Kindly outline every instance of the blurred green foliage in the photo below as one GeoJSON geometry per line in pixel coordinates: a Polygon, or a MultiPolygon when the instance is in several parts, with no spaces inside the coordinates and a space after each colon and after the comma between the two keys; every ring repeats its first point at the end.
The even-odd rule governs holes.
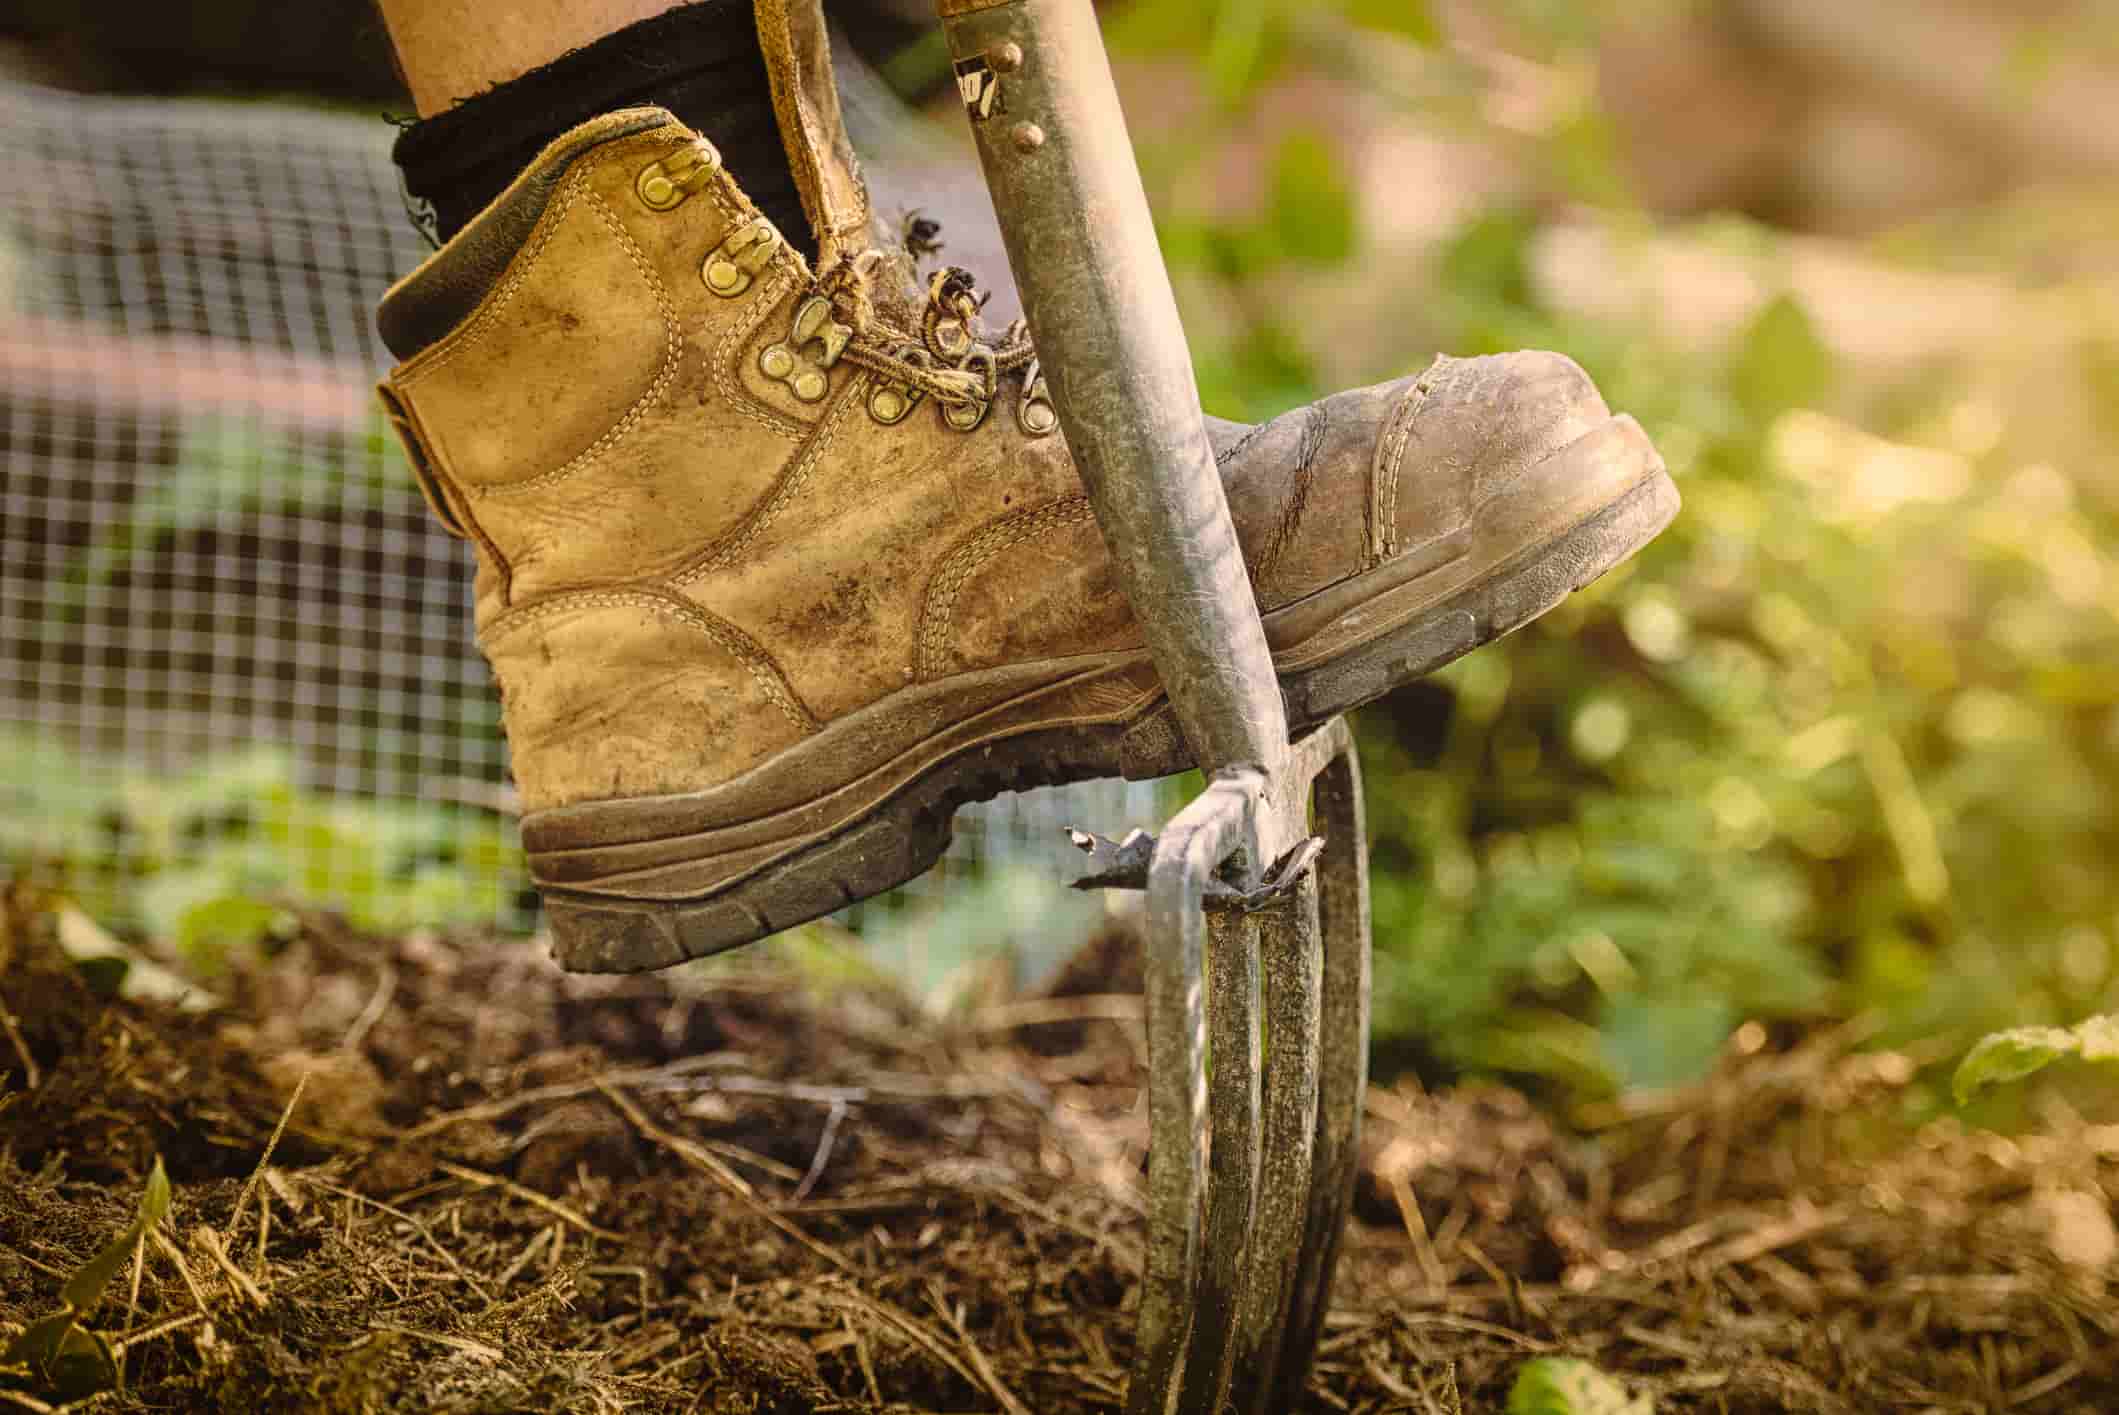
{"type": "Polygon", "coordinates": [[[513,907],[527,875],[511,823],[479,810],[427,803],[363,800],[305,790],[287,753],[263,748],[204,759],[187,772],[164,774],[83,761],[27,733],[0,733],[0,860],[63,887],[92,917],[134,924],[152,937],[175,944],[195,964],[210,971],[227,949],[260,942],[282,927],[286,905],[328,901],[358,926],[389,930],[449,924],[489,924],[513,907]]]}
{"type": "Polygon", "coordinates": [[[176,456],[167,473],[144,483],[123,517],[75,555],[49,597],[47,628],[58,633],[81,621],[90,599],[177,538],[212,528],[235,517],[264,513],[325,518],[344,515],[349,504],[384,503],[408,473],[396,440],[377,412],[358,441],[335,457],[289,445],[251,419],[207,416],[189,419],[183,424],[176,456]]]}
{"type": "MultiPolygon", "coordinates": [[[[1647,426],[1679,475],[1686,511],[1646,554],[1524,631],[1362,714],[1374,845],[1378,1039],[1439,1072],[1503,1072],[1579,1097],[1696,1078],[1747,1018],[1807,1022],[1873,1013],[1883,1041],[1972,1036],[2008,1022],[2067,1022],[2113,1002],[2115,786],[2119,786],[2119,526],[2101,488],[2011,447],[2032,417],[1970,392],[1976,348],[1881,385],[1836,357],[1796,298],[1769,299],[1737,334],[1704,355],[1647,318],[1615,323],[1546,304],[1532,267],[1545,207],[1505,205],[1475,213],[1416,271],[1370,253],[1341,143],[1284,131],[1275,151],[1230,113],[1270,101],[1273,72],[1225,59],[1246,33],[1312,7],[1211,5],[1208,26],[1178,0],[1141,0],[1117,35],[1165,63],[1189,53],[1221,114],[1144,151],[1210,407],[1229,416],[1263,417],[1328,392],[1326,376],[1378,379],[1416,372],[1436,348],[1463,355],[1527,347],[1565,350],[1647,426]],[[1373,292],[1425,281],[1417,315],[1373,351],[1321,345],[1303,325],[1314,291],[1373,292]],[[1232,143],[1254,148],[1264,199],[1231,205],[1198,174],[1229,170],[1232,143]],[[1338,284],[1304,283],[1318,264],[1344,267],[1338,284]]],[[[1648,231],[1593,108],[1557,119],[1530,158],[1556,196],[1592,203],[1625,251],[1648,231]]],[[[1563,66],[1594,6],[1510,6],[1563,66]]],[[[2119,361],[2091,346],[2073,371],[2093,403],[2119,418],[2119,361]]],[[[1780,237],[1728,221],[1696,236],[1772,250],[1780,237]]],[[[2005,213],[1974,223],[1989,248],[2008,250],[2005,213]]],[[[1299,42],[1278,50],[1282,68],[1303,61],[1299,42]]],[[[1357,23],[1377,7],[1336,7],[1357,23]]]]}
{"type": "Polygon", "coordinates": [[[1983,1037],[1963,1059],[1952,1078],[1952,1093],[1959,1104],[1965,1104],[1984,1090],[2028,1077],[2062,1060],[2077,1059],[2109,1065],[2119,1061],[2119,1018],[2103,1016],[2088,1019],[2071,1028],[2033,1027],[2011,1029],[1983,1037]]]}
{"type": "MultiPolygon", "coordinates": [[[[286,903],[329,903],[359,925],[381,929],[456,923],[486,923],[518,913],[527,871],[510,823],[481,811],[446,804],[368,800],[307,789],[291,752],[264,747],[207,756],[186,770],[152,772],[130,762],[83,758],[27,731],[0,731],[0,861],[35,878],[56,878],[91,916],[172,943],[197,965],[210,970],[228,947],[257,942],[283,925],[286,903]]],[[[61,642],[108,613],[105,602],[180,541],[271,513],[325,524],[399,495],[409,472],[379,416],[345,444],[297,446],[253,420],[204,417],[188,420],[167,473],[143,483],[124,516],[76,552],[47,597],[45,631],[61,642]]],[[[382,724],[361,749],[368,764],[415,764],[435,748],[382,724]]],[[[492,736],[489,712],[479,711],[462,734],[492,736]]]]}
{"type": "Polygon", "coordinates": [[[1650,1395],[1631,1396],[1619,1382],[1586,1362],[1569,1358],[1543,1357],[1524,1363],[1512,1385],[1506,1415],[1655,1415],[1656,1403],[1650,1395]]]}

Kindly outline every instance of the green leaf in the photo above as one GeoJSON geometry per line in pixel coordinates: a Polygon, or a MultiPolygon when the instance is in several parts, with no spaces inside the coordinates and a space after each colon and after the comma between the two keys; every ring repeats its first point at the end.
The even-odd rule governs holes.
{"type": "Polygon", "coordinates": [[[79,1316],[71,1306],[66,1306],[32,1322],[10,1342],[4,1352],[0,1352],[0,1373],[15,1368],[33,1377],[41,1384],[49,1380],[49,1369],[61,1354],[79,1316]]]}
{"type": "Polygon", "coordinates": [[[203,989],[107,932],[82,910],[68,905],[57,910],[58,944],[91,989],[102,998],[124,997],[155,1000],[183,1011],[208,1011],[215,1002],[203,989]]]}
{"type": "Polygon", "coordinates": [[[184,956],[195,960],[221,956],[237,950],[252,948],[273,934],[285,911],[245,895],[219,895],[191,906],[177,919],[173,941],[184,956]]]}
{"type": "Polygon", "coordinates": [[[172,1196],[162,1161],[157,1156],[131,1224],[69,1278],[61,1290],[61,1308],[29,1324],[0,1354],[0,1381],[20,1372],[38,1389],[69,1402],[115,1387],[117,1380],[116,1360],[106,1339],[79,1324],[79,1318],[99,1301],[113,1276],[124,1266],[138,1243],[168,1214],[172,1196]]]}
{"type": "Polygon", "coordinates": [[[1836,371],[1832,352],[1824,343],[1808,313],[1797,299],[1784,293],[1762,308],[1741,336],[1729,370],[1730,391],[1762,425],[1791,408],[1818,405],[1835,383],[1836,371]]]}
{"type": "Polygon", "coordinates": [[[1603,1044],[1623,1088],[1661,1089],[1696,1080],[1708,1072],[1740,1019],[1728,998],[1708,996],[1696,987],[1689,987],[1675,996],[1629,993],[1610,999],[1602,1019],[1603,1044]]]}
{"type": "Polygon", "coordinates": [[[1629,189],[1618,136],[1609,117],[1593,106],[1586,106],[1553,125],[1546,137],[1544,156],[1556,185],[1577,200],[1601,206],[1623,209],[1629,205],[1629,189]]]}
{"type": "Polygon", "coordinates": [[[1449,1040],[1450,1050],[1476,1070],[1532,1075],[1557,1080],[1574,1092],[1608,1096],[1618,1089],[1601,1037],[1594,1028],[1559,1011],[1525,1007],[1504,1012],[1496,1025],[1475,1029],[1467,1028],[1449,1040]]]}
{"type": "Polygon", "coordinates": [[[171,1192],[162,1161],[157,1157],[143,1192],[134,1221],[67,1281],[61,1292],[61,1300],[77,1312],[86,1312],[98,1302],[110,1280],[129,1259],[134,1248],[167,1213],[171,1202],[171,1192]]]}
{"type": "Polygon", "coordinates": [[[1198,53],[1202,40],[1201,7],[1193,0],[1139,0],[1118,9],[1103,25],[1106,44],[1114,54],[1163,55],[1174,53],[1198,53]]]}
{"type": "Polygon", "coordinates": [[[1423,47],[1432,48],[1439,46],[1443,38],[1440,27],[1427,0],[1346,0],[1343,7],[1347,18],[1357,25],[1397,35],[1423,47]]]}
{"type": "Polygon", "coordinates": [[[114,1354],[104,1337],[76,1324],[77,1313],[69,1306],[31,1323],[0,1355],[0,1389],[26,1382],[37,1390],[62,1401],[80,1400],[115,1387],[118,1380],[114,1354]]]}
{"type": "Polygon", "coordinates": [[[41,1363],[45,1388],[63,1401],[81,1400],[116,1387],[118,1377],[114,1353],[105,1338],[93,1330],[76,1325],[68,1329],[49,1358],[41,1363]]]}
{"type": "Polygon", "coordinates": [[[1534,304],[1530,259],[1531,247],[1539,228],[1535,214],[1521,208],[1500,208],[1483,211],[1467,223],[1443,245],[1438,260],[1439,279],[1447,292],[1467,299],[1526,308],[1534,304]]]}
{"type": "Polygon", "coordinates": [[[74,960],[75,969],[89,989],[98,998],[109,1000],[121,997],[131,964],[124,958],[111,955],[74,960]]]}
{"type": "Polygon", "coordinates": [[[142,1232],[161,1222],[167,1215],[172,1203],[172,1192],[162,1160],[158,1155],[151,1170],[137,1210],[136,1221],[142,1225],[142,1232]]]}
{"type": "Polygon", "coordinates": [[[1293,261],[1323,268],[1343,264],[1355,253],[1357,222],[1355,198],[1332,147],[1319,134],[1296,132],[1282,142],[1273,159],[1270,182],[1271,219],[1281,250],[1293,261]]]}
{"type": "Polygon", "coordinates": [[[1280,27],[1273,0],[1221,0],[1205,56],[1208,79],[1217,97],[1230,106],[1238,105],[1251,95],[1270,70],[1272,60],[1286,48],[1277,38],[1280,27]]]}
{"type": "Polygon", "coordinates": [[[1565,1358],[1542,1358],[1527,1363],[1519,1372],[1508,1402],[1508,1415],[1655,1415],[1655,1403],[1648,1394],[1631,1399],[1620,1384],[1585,1361],[1565,1358]]]}
{"type": "Polygon", "coordinates": [[[2119,1017],[2108,1016],[2089,1019],[2071,1028],[2033,1027],[2013,1029],[1989,1035],[1976,1044],[1958,1067],[1953,1079],[1953,1093],[1961,1106],[1985,1089],[2025,1078],[2066,1057],[2105,1063],[2119,1062],[2119,1017]]]}

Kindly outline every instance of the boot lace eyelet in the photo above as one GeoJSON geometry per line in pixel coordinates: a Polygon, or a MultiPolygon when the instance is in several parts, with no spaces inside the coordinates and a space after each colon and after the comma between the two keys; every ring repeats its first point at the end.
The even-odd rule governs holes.
{"type": "Polygon", "coordinates": [[[674,210],[705,185],[722,164],[720,152],[710,141],[700,137],[642,169],[635,181],[635,194],[646,208],[659,213],[674,210]]]}
{"type": "Polygon", "coordinates": [[[701,278],[708,290],[721,298],[734,299],[747,292],[770,263],[779,246],[779,236],[771,222],[761,217],[738,225],[702,263],[701,278]]]}

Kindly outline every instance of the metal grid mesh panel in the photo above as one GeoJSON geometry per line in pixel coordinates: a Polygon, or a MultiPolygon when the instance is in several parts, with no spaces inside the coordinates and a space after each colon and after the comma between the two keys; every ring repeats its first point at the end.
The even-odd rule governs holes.
{"type": "MultiPolygon", "coordinates": [[[[377,925],[481,919],[524,928],[535,914],[506,821],[506,757],[489,676],[472,643],[469,553],[430,519],[370,394],[386,359],[368,315],[381,291],[426,252],[403,216],[384,131],[375,121],[272,106],[106,99],[0,83],[0,668],[0,860],[57,870],[121,921],[184,931],[243,894],[278,893],[344,908],[377,925]]],[[[956,859],[1060,869],[1060,824],[1152,824],[1162,800],[1155,787],[1113,783],[1006,799],[964,814],[956,859]]]]}

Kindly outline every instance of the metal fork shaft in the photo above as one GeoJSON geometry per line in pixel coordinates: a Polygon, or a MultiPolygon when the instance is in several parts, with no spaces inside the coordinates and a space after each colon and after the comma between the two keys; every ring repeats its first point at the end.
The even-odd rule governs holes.
{"type": "MultiPolygon", "coordinates": [[[[1140,615],[1143,634],[1188,739],[1203,769],[1245,764],[1271,773],[1288,741],[1285,710],[1203,419],[1197,384],[1091,0],[1015,0],[1001,4],[940,0],[961,87],[1056,410],[1130,604],[1157,609],[1140,615]]],[[[1266,845],[1274,856],[1291,841],[1266,845]]]]}
{"type": "MultiPolygon", "coordinates": [[[[1128,1415],[1220,1415],[1232,1381],[1242,1411],[1285,1408],[1307,1369],[1345,1203],[1314,1182],[1350,1175],[1346,1040],[1328,1054],[1339,1075],[1319,1076],[1323,1029],[1345,1020],[1345,945],[1366,953],[1366,933],[1320,946],[1320,905],[1331,927],[1347,925],[1345,865],[1320,888],[1304,852],[1313,782],[1346,757],[1350,739],[1339,721],[1292,747],[1279,684],[1204,423],[1196,382],[1091,0],[936,0],[1054,407],[1125,591],[1186,740],[1210,784],[1167,828],[1148,858],[1149,1232],[1128,1415]],[[1203,911],[1217,884],[1262,907],[1257,916],[1203,911]],[[1291,862],[1273,890],[1259,890],[1267,866],[1291,862]],[[1207,1074],[1210,980],[1213,1076],[1207,1074]]],[[[1137,854],[1089,840],[1111,874],[1138,869],[1137,854]]],[[[1340,843],[1341,855],[1366,849],[1358,834],[1340,843]]]]}

